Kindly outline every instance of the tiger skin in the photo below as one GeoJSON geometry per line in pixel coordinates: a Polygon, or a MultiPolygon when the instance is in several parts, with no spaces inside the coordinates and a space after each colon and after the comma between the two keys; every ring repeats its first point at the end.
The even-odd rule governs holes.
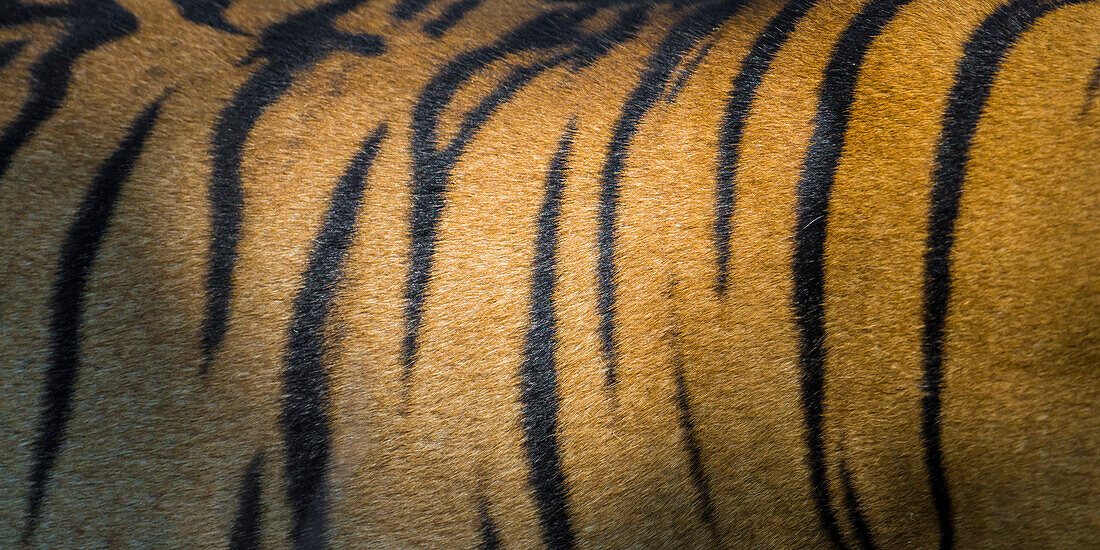
{"type": "Polygon", "coordinates": [[[1100,5],[1094,1],[787,0],[676,2],[509,0],[80,0],[41,2],[0,2],[0,332],[0,547],[26,548],[1085,548],[1100,546],[1100,218],[1100,5]]]}

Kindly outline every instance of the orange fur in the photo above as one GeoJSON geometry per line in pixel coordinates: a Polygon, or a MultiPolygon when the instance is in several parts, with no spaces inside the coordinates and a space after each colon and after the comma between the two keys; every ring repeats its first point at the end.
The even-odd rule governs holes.
{"type": "MultiPolygon", "coordinates": [[[[224,547],[230,539],[244,471],[261,452],[262,547],[289,547],[294,520],[286,490],[283,375],[295,302],[335,187],[365,137],[383,122],[389,130],[366,177],[354,235],[324,334],[331,435],[327,539],[333,548],[477,547],[482,502],[505,548],[542,546],[545,538],[526,453],[520,377],[530,319],[532,268],[548,169],[567,124],[576,125],[561,197],[555,283],[557,436],[572,535],[583,548],[803,548],[830,545],[810,488],[792,275],[799,179],[812,135],[825,71],[836,42],[864,1],[821,2],[804,16],[761,80],[740,148],[727,290],[717,295],[714,221],[719,135],[731,86],[746,53],[783,3],[752,1],[687,50],[676,69],[713,41],[673,102],[659,99],[640,121],[622,172],[615,238],[617,382],[606,385],[597,281],[601,180],[617,121],[654,52],[691,7],[654,3],[636,34],[584,67],[565,62],[540,73],[493,113],[452,168],[440,222],[414,369],[406,378],[402,361],[413,186],[413,111],[424,88],[447,63],[568,2],[495,0],[477,6],[439,39],[422,30],[452,2],[435,2],[407,21],[393,16],[394,2],[372,0],[336,19],[337,30],[380,36],[387,51],[375,57],[335,50],[296,74],[290,89],[259,116],[242,152],[243,219],[226,336],[205,375],[200,341],[211,228],[209,193],[212,129],[236,92],[266,61],[241,64],[266,28],[320,1],[238,1],[223,13],[239,35],[188,22],[167,0],[117,0],[140,23],[137,31],[77,58],[63,103],[17,151],[0,182],[0,398],[0,546],[15,547],[24,535],[30,472],[51,348],[50,301],[63,243],[87,189],[142,109],[164,94],[162,110],[122,190],[88,279],[80,330],[80,367],[64,444],[48,480],[43,514],[28,547],[224,547]],[[685,440],[675,378],[680,367],[713,514],[708,526],[685,440]]],[[[955,542],[958,548],[1083,548],[1100,544],[1100,217],[1100,109],[1086,107],[1100,45],[1100,3],[1062,7],[1038,19],[1007,53],[976,132],[956,225],[940,423],[955,542]]],[[[824,443],[828,490],[844,545],[857,547],[854,519],[843,504],[842,460],[877,547],[936,547],[941,535],[921,444],[924,257],[936,154],[957,63],[974,29],[1003,3],[991,0],[946,3],[918,0],[902,8],[872,43],[860,71],[830,202],[824,255],[825,367],[824,443]]],[[[32,65],[67,29],[58,22],[0,27],[0,42],[28,40],[0,77],[0,126],[14,120],[30,91],[32,65]]],[[[442,110],[438,133],[444,143],[461,131],[461,118],[516,68],[560,53],[561,48],[506,54],[474,75],[442,110]]],[[[634,4],[597,3],[584,32],[605,30],[634,4]]]]}

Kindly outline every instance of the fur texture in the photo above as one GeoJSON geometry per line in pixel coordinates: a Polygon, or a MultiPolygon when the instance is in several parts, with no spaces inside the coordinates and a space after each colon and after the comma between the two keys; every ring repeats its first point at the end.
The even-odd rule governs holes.
{"type": "Polygon", "coordinates": [[[1100,546],[1100,110],[1100,2],[1080,0],[720,0],[708,1],[516,0],[0,0],[0,348],[0,546],[35,548],[529,548],[1079,548],[1100,546]]]}

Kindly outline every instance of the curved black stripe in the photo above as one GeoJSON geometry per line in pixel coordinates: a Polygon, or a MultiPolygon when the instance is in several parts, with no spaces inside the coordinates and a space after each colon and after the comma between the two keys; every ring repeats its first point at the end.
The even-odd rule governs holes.
{"type": "Polygon", "coordinates": [[[1060,7],[1080,3],[1085,0],[1064,0],[1042,3],[1018,0],[999,8],[984,20],[967,41],[957,68],[954,85],[948,97],[933,177],[924,270],[924,320],[922,346],[923,362],[922,435],[931,490],[941,532],[940,547],[946,550],[954,546],[954,532],[951,502],[943,459],[940,428],[944,331],[951,291],[950,258],[959,206],[972,141],[996,77],[1010,48],[1043,15],[1060,7]]]}
{"type": "Polygon", "coordinates": [[[221,31],[236,34],[243,34],[241,30],[224,19],[224,11],[229,8],[233,0],[173,0],[181,16],[186,20],[221,31]]]}
{"type": "Polygon", "coordinates": [[[159,113],[162,100],[158,99],[146,108],[134,121],[120,146],[102,165],[87,192],[72,224],[69,228],[61,251],[50,303],[50,361],[46,368],[42,412],[33,449],[27,496],[27,512],[23,535],[24,542],[29,543],[39,523],[48,479],[60,453],[73,407],[72,401],[80,363],[80,333],[86,285],[103,238],[108,228],[124,182],[128,178],[159,113]]]}
{"type": "Polygon", "coordinates": [[[565,61],[572,62],[572,69],[577,70],[589,66],[597,61],[614,47],[636,37],[638,31],[647,19],[651,8],[646,5],[631,7],[621,12],[615,22],[603,32],[585,35],[576,41],[575,50],[566,56],[565,61]]]}
{"type": "Polygon", "coordinates": [[[718,548],[721,544],[709,481],[702,458],[701,449],[696,436],[696,432],[689,401],[689,397],[684,377],[684,364],[681,346],[681,336],[678,323],[674,320],[672,338],[672,354],[677,407],[679,412],[683,444],[689,455],[689,471],[699,500],[702,523],[707,526],[711,539],[711,547],[718,548]]]}
{"type": "Polygon", "coordinates": [[[613,388],[616,382],[618,357],[615,336],[615,320],[616,268],[614,256],[617,211],[622,174],[625,167],[629,148],[641,122],[660,98],[674,70],[685,54],[701,40],[712,33],[716,27],[739,10],[743,2],[738,0],[711,3],[696,9],[673,26],[654,54],[648,60],[640,81],[625,102],[614,129],[606,161],[601,173],[598,221],[598,255],[597,278],[599,320],[599,331],[605,366],[606,383],[613,388]]]}
{"type": "Polygon", "coordinates": [[[801,397],[806,421],[807,458],[812,494],[818,509],[822,525],[835,545],[844,546],[830,500],[824,447],[823,418],[825,391],[825,368],[824,255],[829,198],[843,148],[856,83],[866,54],[871,44],[901,8],[912,0],[873,0],[864,6],[841,35],[825,71],[813,130],[798,187],[796,245],[792,267],[794,290],[793,299],[800,336],[801,397]]]}
{"type": "Polygon", "coordinates": [[[60,106],[66,96],[73,67],[81,56],[105,44],[135,32],[139,24],[132,14],[111,0],[80,0],[70,3],[50,6],[28,5],[12,1],[0,4],[0,27],[9,27],[50,18],[60,18],[67,30],[56,46],[42,55],[30,68],[31,79],[29,96],[16,117],[0,134],[0,179],[10,167],[12,156],[60,106]]]}
{"type": "Polygon", "coordinates": [[[409,20],[413,18],[426,8],[434,0],[401,0],[395,7],[393,13],[393,17],[402,20],[409,20]]]}
{"type": "Polygon", "coordinates": [[[254,456],[242,477],[238,495],[238,508],[231,532],[229,546],[229,550],[258,550],[260,546],[262,519],[262,487],[261,480],[264,455],[261,451],[254,456]]]}
{"type": "Polygon", "coordinates": [[[545,544],[551,549],[566,549],[574,547],[574,538],[569,520],[564,474],[562,470],[556,431],[559,402],[555,356],[557,344],[554,293],[556,282],[556,256],[559,226],[560,206],[568,164],[576,129],[571,121],[560,141],[547,173],[545,195],[539,216],[532,277],[530,323],[526,339],[525,354],[520,370],[520,389],[526,450],[531,466],[529,478],[534,492],[545,544]]]}
{"type": "Polygon", "coordinates": [[[784,6],[759,35],[742,62],[741,70],[734,79],[720,133],[717,178],[715,221],[715,236],[718,267],[716,287],[718,295],[725,295],[730,259],[730,239],[732,232],[732,217],[736,202],[736,171],[740,156],[740,146],[746,120],[756,98],[756,91],[776,56],[802,18],[816,4],[818,0],[792,0],[784,6]]]}
{"type": "Polygon", "coordinates": [[[357,217],[368,173],[387,131],[382,124],[365,140],[334,190],[324,224],[314,243],[301,288],[295,299],[283,373],[284,395],[281,420],[284,432],[286,454],[287,496],[291,510],[292,528],[291,539],[296,549],[314,549],[327,547],[328,481],[327,477],[330,449],[330,436],[327,374],[322,359],[326,343],[324,332],[351,243],[357,229],[357,217]]]}
{"type": "Polygon", "coordinates": [[[843,492],[843,499],[852,524],[853,533],[861,549],[870,550],[875,547],[871,533],[853,484],[850,471],[845,460],[842,456],[839,464],[840,476],[843,492]]]}
{"type": "Polygon", "coordinates": [[[477,508],[477,512],[479,528],[478,528],[480,539],[478,546],[478,550],[497,550],[500,546],[500,535],[499,530],[491,515],[487,500],[483,496],[478,498],[477,508]]]}
{"type": "Polygon", "coordinates": [[[698,50],[694,56],[686,62],[678,73],[675,82],[669,89],[664,99],[668,103],[674,103],[676,99],[687,83],[697,70],[699,66],[709,53],[715,44],[713,39],[698,50]]]}
{"type": "Polygon", "coordinates": [[[242,220],[243,194],[240,171],[244,145],[255,124],[266,108],[285,94],[297,73],[312,66],[335,50],[349,51],[366,56],[380,55],[385,49],[380,37],[368,34],[348,34],[333,28],[333,19],[360,5],[365,0],[338,0],[295,14],[263,31],[260,46],[248,55],[245,62],[261,58],[268,61],[244,83],[218,118],[212,139],[212,178],[208,192],[211,209],[212,230],[206,286],[206,307],[200,336],[203,356],[201,372],[207,372],[227,331],[233,272],[235,267],[242,220]]]}
{"type": "Polygon", "coordinates": [[[434,38],[440,38],[449,30],[459,23],[469,12],[476,8],[481,4],[482,0],[458,0],[448,6],[439,17],[428,22],[423,27],[425,33],[434,38]]]}
{"type": "Polygon", "coordinates": [[[491,45],[461,54],[434,76],[422,93],[413,112],[411,127],[413,160],[412,205],[410,216],[410,258],[406,289],[405,334],[402,347],[403,376],[407,389],[416,361],[419,334],[435,250],[437,225],[442,214],[451,171],[471,141],[493,113],[540,73],[563,63],[572,62],[578,67],[591,63],[615,45],[631,38],[646,17],[647,7],[626,10],[606,31],[582,35],[580,25],[597,12],[589,8],[550,12],[526,23],[491,45]],[[572,49],[546,60],[524,65],[512,71],[498,86],[462,117],[462,122],[451,141],[441,148],[437,132],[440,116],[460,88],[487,66],[512,54],[528,51],[544,51],[563,45],[571,45],[572,49]]]}
{"type": "Polygon", "coordinates": [[[13,40],[0,45],[0,70],[4,69],[10,63],[15,59],[25,46],[27,42],[26,40],[13,40]]]}

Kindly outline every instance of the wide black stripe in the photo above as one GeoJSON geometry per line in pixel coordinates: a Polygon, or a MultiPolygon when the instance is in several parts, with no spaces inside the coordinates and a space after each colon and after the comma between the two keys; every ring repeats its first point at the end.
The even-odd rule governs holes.
{"type": "Polygon", "coordinates": [[[1018,0],[996,10],[982,22],[965,45],[945,112],[934,172],[924,264],[924,320],[922,346],[923,363],[922,434],[930,486],[941,532],[940,545],[942,549],[952,548],[954,543],[952,509],[941,444],[941,403],[944,331],[951,291],[950,259],[958,210],[973,138],[996,77],[1008,52],[1020,36],[1045,14],[1060,7],[1080,3],[1086,0],[1064,0],[1049,2],[1018,0]]]}
{"type": "Polygon", "coordinates": [[[378,56],[385,50],[381,39],[371,34],[349,34],[333,28],[333,19],[360,5],[365,0],[338,0],[295,14],[263,31],[260,46],[250,53],[244,63],[262,58],[268,61],[244,83],[218,118],[212,140],[212,178],[208,191],[211,208],[212,233],[206,282],[206,307],[200,336],[203,359],[201,372],[207,372],[227,331],[233,274],[240,236],[244,198],[240,172],[243,147],[255,124],[266,108],[285,94],[297,73],[313,65],[335,50],[344,50],[367,56],[378,56]]]}
{"type": "Polygon", "coordinates": [[[37,130],[41,124],[55,113],[66,97],[73,67],[81,56],[105,44],[135,32],[139,24],[132,14],[111,0],[82,0],[73,3],[50,6],[28,5],[17,2],[10,2],[0,7],[0,28],[35,22],[49,18],[59,18],[65,22],[66,32],[57,44],[41,56],[30,68],[31,79],[29,96],[16,117],[0,134],[0,179],[10,167],[13,155],[37,130]]]}
{"type": "Polygon", "coordinates": [[[814,126],[798,187],[796,245],[792,268],[794,291],[793,299],[800,338],[801,397],[806,421],[807,458],[812,493],[822,524],[833,544],[843,547],[843,541],[830,500],[824,446],[823,419],[825,392],[825,368],[824,255],[829,199],[843,147],[857,80],[866,54],[871,44],[902,7],[912,0],[873,0],[864,6],[840,36],[824,74],[814,126]]]}
{"type": "Polygon", "coordinates": [[[843,499],[852,524],[853,533],[861,549],[870,550],[874,548],[873,539],[851,478],[851,474],[845,459],[841,457],[839,466],[840,476],[843,492],[843,499]]]}
{"type": "Polygon", "coordinates": [[[494,44],[461,54],[434,76],[422,93],[413,112],[412,123],[413,183],[410,219],[410,258],[406,289],[405,333],[402,349],[403,376],[407,390],[416,361],[419,333],[436,244],[436,230],[444,207],[451,171],[470,143],[492,114],[539,74],[563,63],[571,62],[580,67],[592,62],[608,52],[615,45],[631,38],[646,17],[647,7],[626,10],[607,30],[591,34],[581,33],[581,24],[597,12],[590,8],[555,11],[540,16],[509,33],[494,44]],[[548,59],[520,66],[503,79],[499,85],[461,118],[462,122],[450,142],[441,147],[437,133],[441,115],[459,89],[487,66],[511,54],[528,51],[544,51],[563,45],[571,45],[571,49],[548,59]]]}
{"type": "Polygon", "coordinates": [[[424,32],[434,38],[440,38],[449,30],[457,24],[471,11],[480,5],[483,0],[458,0],[448,6],[439,17],[424,24],[424,32]]]}
{"type": "Polygon", "coordinates": [[[785,5],[758,36],[743,60],[740,71],[734,79],[720,133],[719,146],[715,219],[715,236],[718,266],[716,288],[718,295],[724,295],[727,287],[730,258],[730,239],[732,232],[732,217],[736,202],[736,171],[741,151],[740,146],[746,121],[756,98],[756,91],[776,56],[802,18],[816,4],[818,0],[792,0],[785,5]]]}
{"type": "Polygon", "coordinates": [[[539,216],[532,277],[530,323],[526,339],[524,359],[520,368],[520,390],[526,451],[531,464],[529,478],[534,492],[545,544],[552,549],[572,549],[574,540],[569,518],[564,474],[562,468],[556,431],[559,403],[555,357],[557,344],[554,293],[556,282],[556,256],[559,228],[560,205],[576,128],[572,121],[565,130],[547,173],[545,195],[539,216]]]}
{"type": "Polygon", "coordinates": [[[46,367],[41,416],[33,449],[23,539],[27,544],[32,539],[40,518],[48,479],[60,453],[73,407],[72,401],[80,363],[80,333],[87,281],[113,214],[124,182],[128,178],[159,113],[162,99],[158,99],[146,108],[134,121],[120,146],[102,165],[85,196],[62,246],[50,303],[50,362],[46,367]]]}
{"type": "Polygon", "coordinates": [[[225,20],[224,11],[229,8],[233,0],[172,0],[183,18],[194,23],[207,26],[216,30],[236,34],[243,34],[241,30],[225,20]]]}
{"type": "MultiPolygon", "coordinates": [[[[690,474],[699,499],[701,520],[708,527],[712,547],[717,548],[721,545],[708,476],[702,458],[701,448],[698,442],[694,421],[691,411],[688,392],[684,378],[684,364],[681,346],[682,338],[677,320],[673,322],[672,345],[673,372],[676,391],[676,402],[679,412],[683,444],[688,453],[690,474]]],[[[674,294],[671,298],[676,299],[674,294]]]]}
{"type": "Polygon", "coordinates": [[[238,494],[238,507],[230,535],[229,550],[258,550],[260,546],[262,521],[262,488],[261,479],[264,456],[263,452],[258,452],[250,462],[242,478],[238,494]]]}
{"type": "Polygon", "coordinates": [[[738,0],[710,3],[695,10],[679,21],[671,30],[648,61],[638,84],[626,100],[613,132],[606,161],[601,173],[597,237],[598,253],[597,279],[600,340],[604,357],[606,382],[610,388],[616,384],[618,356],[615,334],[615,298],[617,286],[615,256],[616,225],[622,173],[625,168],[629,148],[641,122],[661,97],[673,71],[680,62],[685,53],[714,31],[716,27],[739,10],[744,2],[738,0]]]}
{"type": "Polygon", "coordinates": [[[19,0],[0,0],[0,28],[11,28],[15,26],[38,21],[49,18],[63,18],[70,17],[71,6],[67,4],[40,4],[36,3],[26,4],[19,0]]]}
{"type": "Polygon", "coordinates": [[[26,40],[13,40],[0,45],[0,70],[4,69],[10,63],[15,59],[25,46],[27,42],[26,40]]]}
{"type": "Polygon", "coordinates": [[[284,397],[281,417],[286,449],[287,496],[291,510],[292,528],[291,539],[296,549],[314,549],[327,547],[328,478],[331,430],[329,425],[328,380],[322,357],[326,347],[325,328],[330,315],[338,284],[342,277],[349,247],[357,229],[357,217],[369,169],[387,132],[385,125],[381,125],[364,142],[334,190],[322,229],[315,239],[301,288],[295,299],[283,373],[284,397]]]}

